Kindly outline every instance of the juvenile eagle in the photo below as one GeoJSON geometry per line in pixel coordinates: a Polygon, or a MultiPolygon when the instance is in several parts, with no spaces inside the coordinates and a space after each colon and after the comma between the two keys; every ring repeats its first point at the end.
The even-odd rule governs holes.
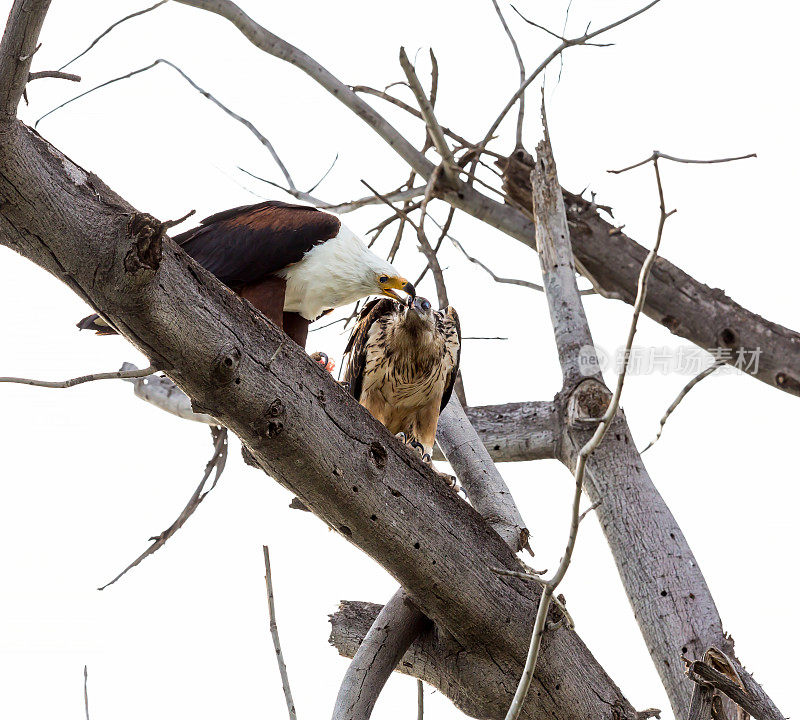
{"type": "MultiPolygon", "coordinates": [[[[395,290],[400,290],[413,297],[415,289],[393,266],[370,251],[355,234],[342,225],[338,217],[311,207],[274,201],[229,209],[206,218],[196,227],[173,238],[188,254],[230,288],[250,302],[301,346],[305,346],[309,324],[325,312],[374,294],[400,299],[395,290]]],[[[91,315],[77,325],[82,329],[93,329],[102,334],[113,334],[114,330],[99,315],[91,315]]]]}
{"type": "Polygon", "coordinates": [[[347,345],[348,358],[344,381],[356,399],[393,434],[403,434],[406,440],[421,451],[426,462],[430,462],[440,413],[450,399],[459,367],[461,336],[458,316],[452,306],[435,312],[427,299],[417,296],[407,304],[385,299],[375,299],[364,307],[347,345]]]}

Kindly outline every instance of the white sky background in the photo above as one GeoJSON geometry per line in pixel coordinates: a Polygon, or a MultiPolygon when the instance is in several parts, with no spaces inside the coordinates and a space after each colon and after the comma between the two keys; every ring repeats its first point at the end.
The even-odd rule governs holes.
{"type": "MultiPolygon", "coordinates": [[[[397,584],[374,562],[310,515],[289,510],[290,493],[243,463],[235,441],[222,482],[174,539],[110,590],[96,592],[176,517],[198,481],[211,448],[207,428],[175,419],[135,399],[126,383],[97,383],[62,392],[6,384],[0,389],[4,495],[0,510],[2,609],[0,617],[1,718],[83,718],[82,667],[88,663],[92,718],[281,718],[285,710],[267,624],[261,544],[271,546],[279,625],[300,719],[329,717],[346,662],[327,644],[328,616],[342,598],[387,601],[397,584]]],[[[606,37],[615,47],[569,49],[559,84],[557,61],[547,83],[548,115],[561,182],[576,192],[589,185],[639,243],[651,245],[659,215],[651,167],[614,177],[605,171],[640,160],[654,148],[682,156],[706,158],[758,152],[758,160],[708,167],[663,165],[667,204],[680,210],[667,224],[662,253],[681,268],[773,321],[799,327],[795,276],[800,257],[794,206],[800,194],[796,32],[800,11],[792,2],[665,2],[606,37]]],[[[659,444],[645,456],[648,470],[687,535],[743,661],[788,716],[798,713],[800,693],[788,649],[800,641],[795,615],[798,475],[791,452],[797,441],[798,400],[746,377],[727,375],[704,380],[674,415],[659,444]]],[[[84,76],[81,86],[47,79],[32,84],[20,117],[29,122],[81,90],[165,56],[270,137],[301,188],[315,183],[339,152],[339,162],[316,194],[337,201],[364,195],[361,177],[386,190],[406,179],[407,167],[366,126],[300,71],[253,48],[227,21],[188,7],[170,4],[122,26],[70,69],[84,76]]],[[[196,208],[198,217],[257,200],[241,186],[265,197],[286,197],[238,172],[237,165],[280,182],[278,169],[254,137],[186,85],[170,68],[162,67],[94,94],[41,122],[40,132],[82,166],[95,172],[134,205],[166,221],[196,208]]],[[[427,47],[434,46],[441,67],[438,117],[467,138],[481,138],[518,83],[516,63],[489,1],[388,3],[348,2],[240,3],[257,21],[307,52],[345,82],[380,87],[403,78],[396,55],[403,44],[428,81],[427,47]]],[[[544,295],[496,284],[445,243],[441,258],[465,335],[509,336],[509,341],[464,341],[462,365],[471,405],[551,398],[561,382],[544,295]]],[[[13,252],[0,248],[0,374],[59,379],[146,361],[123,340],[78,333],[73,324],[90,310],[65,286],[13,252]]],[[[595,517],[584,522],[571,570],[562,586],[582,637],[636,708],[669,706],[640,635],[595,517]]],[[[533,533],[537,567],[555,567],[566,539],[571,484],[566,470],[553,461],[500,466],[533,533]]],[[[53,2],[33,69],[54,69],[73,56],[108,25],[146,2],[53,2]]],[[[500,275],[538,279],[538,259],[532,250],[460,214],[452,233],[500,275]]],[[[652,374],[630,378],[622,401],[637,441],[644,446],[687,376],[652,374]]],[[[584,301],[596,342],[611,351],[624,342],[631,308],[591,296],[584,301]]],[[[628,14],[638,3],[573,1],[568,30],[572,35],[628,14]]],[[[414,680],[394,676],[378,703],[376,719],[414,717],[414,680]]],[[[557,42],[517,18],[502,2],[530,70],[557,42]]],[[[520,10],[559,30],[567,3],[520,0],[520,10]]],[[[673,349],[687,344],[644,317],[637,343],[673,349]]],[[[309,349],[325,349],[339,361],[346,338],[336,326],[310,336],[309,349]]],[[[446,698],[426,687],[427,718],[461,717],[446,698]]],[[[532,151],[539,136],[538,89],[530,91],[525,144],[532,151]]],[[[396,265],[415,278],[423,261],[409,235],[396,265]]],[[[421,126],[377,99],[376,108],[420,142],[421,126]]],[[[373,208],[344,220],[362,234],[386,213],[373,208]]],[[[494,149],[511,151],[513,113],[494,149]]],[[[379,247],[385,252],[394,234],[386,232],[379,247]]],[[[432,204],[432,213],[443,220],[446,208],[432,204]]],[[[419,292],[436,297],[428,279],[419,292]]]]}

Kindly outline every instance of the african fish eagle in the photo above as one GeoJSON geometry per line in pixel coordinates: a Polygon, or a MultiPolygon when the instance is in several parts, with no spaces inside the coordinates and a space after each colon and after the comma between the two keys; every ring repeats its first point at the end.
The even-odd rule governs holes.
{"type": "Polygon", "coordinates": [[[458,315],[452,306],[435,312],[427,299],[417,296],[406,303],[377,298],[365,306],[350,338],[345,352],[349,354],[344,381],[355,398],[393,434],[400,435],[422,453],[424,462],[430,463],[440,414],[451,397],[460,362],[461,333],[458,315]]]}
{"type": "MultiPolygon", "coordinates": [[[[250,302],[304,348],[310,322],[334,308],[349,304],[369,295],[381,295],[401,299],[396,290],[415,296],[414,286],[398,273],[393,265],[372,253],[356,235],[342,225],[338,217],[312,207],[275,201],[265,202],[226,210],[204,219],[198,227],[178,235],[174,239],[186,252],[232,290],[250,302]]],[[[114,334],[113,328],[98,315],[91,315],[77,324],[82,329],[94,329],[100,334],[114,334]]]]}

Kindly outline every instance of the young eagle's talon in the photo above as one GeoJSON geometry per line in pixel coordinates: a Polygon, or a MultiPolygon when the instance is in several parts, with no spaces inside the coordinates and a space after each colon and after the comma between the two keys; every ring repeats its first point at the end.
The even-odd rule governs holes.
{"type": "Polygon", "coordinates": [[[425,452],[423,445],[417,441],[412,439],[408,441],[408,444],[420,454],[420,456],[424,458],[425,452]]]}
{"type": "Polygon", "coordinates": [[[432,465],[432,459],[430,454],[426,453],[425,452],[422,456],[422,460],[425,464],[432,465]]]}
{"type": "Polygon", "coordinates": [[[459,485],[456,477],[452,475],[442,472],[437,471],[437,473],[448,485],[451,490],[457,494],[459,494],[461,490],[461,486],[459,485]]]}
{"type": "Polygon", "coordinates": [[[402,444],[406,444],[407,440],[407,437],[405,433],[401,431],[402,432],[398,432],[395,436],[402,444]]]}

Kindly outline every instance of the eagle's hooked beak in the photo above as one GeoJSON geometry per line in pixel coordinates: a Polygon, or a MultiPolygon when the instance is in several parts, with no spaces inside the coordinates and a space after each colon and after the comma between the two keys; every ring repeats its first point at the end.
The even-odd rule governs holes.
{"type": "Polygon", "coordinates": [[[414,285],[410,282],[401,277],[392,277],[383,287],[383,294],[403,303],[409,303],[416,295],[416,291],[414,285]],[[406,293],[408,297],[404,301],[394,290],[401,290],[406,293]]]}

